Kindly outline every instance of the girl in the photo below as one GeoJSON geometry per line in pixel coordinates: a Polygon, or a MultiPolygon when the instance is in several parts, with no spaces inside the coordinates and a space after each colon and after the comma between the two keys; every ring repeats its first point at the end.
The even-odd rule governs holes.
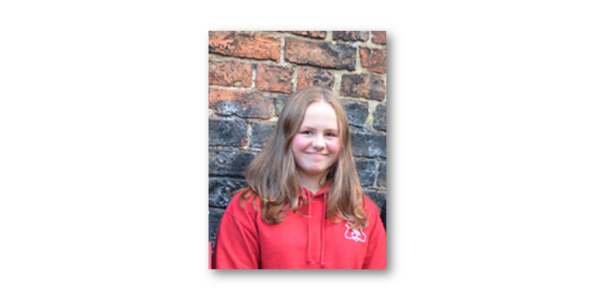
{"type": "Polygon", "coordinates": [[[363,194],[352,154],[349,126],[343,105],[331,90],[319,87],[301,89],[290,97],[282,110],[273,134],[263,151],[251,162],[246,171],[246,179],[248,186],[238,191],[229,204],[221,220],[217,234],[212,268],[220,269],[386,269],[386,236],[377,206],[363,194]]]}

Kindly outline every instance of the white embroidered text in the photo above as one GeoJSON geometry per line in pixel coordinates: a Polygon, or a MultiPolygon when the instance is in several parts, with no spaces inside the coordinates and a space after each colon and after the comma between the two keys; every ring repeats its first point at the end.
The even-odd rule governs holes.
{"type": "Polygon", "coordinates": [[[366,235],[363,231],[362,228],[356,229],[350,229],[353,223],[347,222],[346,225],[345,225],[347,229],[345,233],[345,238],[353,240],[357,242],[365,242],[366,240],[366,235]]]}

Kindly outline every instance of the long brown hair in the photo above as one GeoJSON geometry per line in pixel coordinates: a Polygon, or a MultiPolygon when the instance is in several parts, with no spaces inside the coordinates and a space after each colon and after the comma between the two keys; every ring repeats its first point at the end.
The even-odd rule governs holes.
{"type": "Polygon", "coordinates": [[[325,177],[326,183],[330,184],[327,200],[327,207],[326,216],[336,223],[340,220],[353,222],[352,229],[368,226],[368,219],[364,210],[364,197],[355,166],[355,162],[352,154],[350,134],[346,113],[340,100],[331,90],[320,87],[308,87],[295,92],[286,102],[281,112],[272,136],[261,153],[251,161],[246,171],[246,181],[248,186],[240,190],[240,199],[247,201],[254,195],[260,197],[261,203],[261,216],[263,220],[270,224],[282,223],[291,208],[294,213],[299,209],[298,196],[301,191],[299,186],[295,161],[291,148],[292,140],[298,132],[308,105],[315,101],[323,100],[331,104],[337,116],[339,132],[340,150],[338,159],[329,169],[325,177]]]}

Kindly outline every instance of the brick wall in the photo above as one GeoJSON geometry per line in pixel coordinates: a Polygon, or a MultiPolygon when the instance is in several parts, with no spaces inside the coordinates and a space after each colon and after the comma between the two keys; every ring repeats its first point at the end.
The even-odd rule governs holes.
{"type": "Polygon", "coordinates": [[[352,146],[358,173],[364,191],[382,210],[381,217],[386,224],[386,34],[382,31],[275,31],[253,32],[209,31],[209,239],[213,245],[220,219],[231,198],[232,193],[245,185],[244,172],[249,163],[263,147],[274,127],[283,104],[294,91],[308,86],[319,85],[331,88],[344,103],[351,131],[352,146]]]}

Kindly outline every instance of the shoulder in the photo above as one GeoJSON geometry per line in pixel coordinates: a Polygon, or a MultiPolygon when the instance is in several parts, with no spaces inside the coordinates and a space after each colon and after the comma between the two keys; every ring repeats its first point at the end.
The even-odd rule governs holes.
{"type": "Polygon", "coordinates": [[[370,223],[369,227],[372,224],[381,223],[380,214],[380,210],[378,206],[366,195],[364,197],[364,204],[363,208],[368,217],[370,223]]]}
{"type": "Polygon", "coordinates": [[[375,212],[378,216],[379,214],[379,209],[377,205],[366,195],[364,197],[364,208],[367,214],[368,213],[375,212]]]}
{"type": "Polygon", "coordinates": [[[236,192],[226,209],[225,213],[232,215],[234,218],[249,219],[254,219],[258,214],[260,210],[260,198],[253,194],[242,198],[241,196],[243,191],[239,190],[241,191],[236,192]]]}

